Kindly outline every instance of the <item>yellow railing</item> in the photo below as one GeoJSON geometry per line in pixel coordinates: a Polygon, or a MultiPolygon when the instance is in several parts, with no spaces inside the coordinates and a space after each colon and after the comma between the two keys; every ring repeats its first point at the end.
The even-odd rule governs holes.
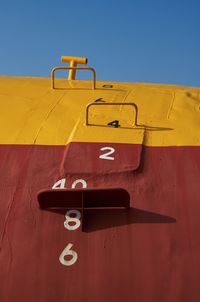
{"type": "Polygon", "coordinates": [[[97,124],[93,124],[89,123],[89,109],[93,106],[116,106],[114,105],[123,106],[132,106],[134,109],[135,115],[134,113],[133,124],[132,123],[131,127],[139,126],[137,122],[138,114],[138,108],[136,104],[134,103],[124,103],[121,102],[117,103],[89,103],[86,108],[86,125],[89,126],[94,126],[97,124]]]}
{"type": "Polygon", "coordinates": [[[96,72],[94,68],[88,67],[73,67],[57,66],[59,67],[54,67],[51,72],[51,88],[54,89],[55,89],[55,71],[60,70],[75,70],[73,71],[80,70],[84,70],[91,71],[93,75],[92,89],[96,89],[96,72]]]}

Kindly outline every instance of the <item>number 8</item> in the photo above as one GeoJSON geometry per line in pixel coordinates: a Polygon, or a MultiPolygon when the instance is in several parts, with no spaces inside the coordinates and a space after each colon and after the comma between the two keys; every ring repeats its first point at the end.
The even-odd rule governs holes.
{"type": "Polygon", "coordinates": [[[81,214],[80,211],[76,210],[68,210],[65,215],[66,220],[64,222],[64,227],[69,230],[75,230],[79,228],[81,223],[80,218],[81,218],[81,214]],[[70,217],[70,214],[74,214],[77,216],[75,217],[70,217]],[[71,222],[74,224],[69,224],[71,222]]]}

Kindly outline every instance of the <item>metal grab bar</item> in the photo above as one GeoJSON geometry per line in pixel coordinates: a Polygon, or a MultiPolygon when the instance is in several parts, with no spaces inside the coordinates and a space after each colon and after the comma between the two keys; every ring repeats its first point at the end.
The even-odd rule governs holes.
{"type": "Polygon", "coordinates": [[[51,72],[51,88],[54,89],[55,89],[55,71],[60,70],[87,70],[92,72],[93,76],[93,84],[92,89],[96,89],[96,72],[94,68],[88,67],[70,67],[60,66],[56,66],[58,67],[54,67],[51,72]]]}
{"type": "Polygon", "coordinates": [[[133,122],[132,127],[136,126],[140,126],[137,124],[138,112],[138,108],[136,104],[131,102],[132,103],[124,103],[120,102],[118,103],[89,103],[86,108],[86,126],[95,126],[95,124],[90,124],[89,121],[89,111],[90,107],[95,106],[112,106],[119,105],[132,106],[134,108],[135,112],[135,116],[134,123],[133,122]]]}

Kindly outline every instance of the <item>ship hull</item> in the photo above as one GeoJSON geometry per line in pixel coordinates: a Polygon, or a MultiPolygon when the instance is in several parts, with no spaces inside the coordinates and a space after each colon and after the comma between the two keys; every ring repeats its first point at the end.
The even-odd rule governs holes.
{"type": "MultiPolygon", "coordinates": [[[[199,218],[200,146],[164,146],[160,147],[123,144],[111,144],[103,143],[75,143],[64,146],[24,145],[0,145],[1,164],[0,175],[0,213],[1,245],[0,300],[4,302],[19,301],[88,301],[138,301],[142,302],[169,301],[198,301],[199,294],[200,240],[199,234],[200,228],[199,218]],[[84,220],[80,219],[84,226],[84,230],[80,227],[72,231],[64,227],[66,209],[46,210],[39,207],[38,192],[45,189],[50,190],[55,189],[114,188],[122,188],[130,194],[130,209],[117,208],[92,208],[84,213],[84,220]],[[59,258],[68,244],[72,244],[72,248],[77,254],[76,261],[71,265],[63,265],[59,258]],[[101,149],[109,146],[116,151],[106,157],[115,157],[112,159],[101,158],[101,149]],[[117,149],[124,158],[121,165],[117,159],[117,149]],[[81,152],[79,157],[75,154],[75,160],[69,155],[81,152]]],[[[66,257],[66,263],[71,260],[66,257]]]]}

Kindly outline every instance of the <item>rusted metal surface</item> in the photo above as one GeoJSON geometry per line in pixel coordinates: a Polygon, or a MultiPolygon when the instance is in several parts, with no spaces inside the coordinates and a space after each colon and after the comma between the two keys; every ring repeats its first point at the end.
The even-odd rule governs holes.
{"type": "MultiPolygon", "coordinates": [[[[71,162],[70,174],[67,170],[66,146],[0,145],[0,214],[1,246],[0,261],[1,265],[0,276],[0,301],[6,302],[21,301],[35,302],[54,301],[128,301],[152,302],[159,301],[199,301],[200,253],[199,187],[200,179],[200,147],[149,147],[143,146],[136,169],[117,171],[117,161],[107,160],[113,169],[104,166],[102,158],[102,171],[100,163],[94,166],[102,153],[97,153],[97,145],[93,143],[85,145],[88,153],[73,161],[74,173],[71,162]],[[45,211],[40,209],[36,194],[41,190],[53,187],[58,190],[67,189],[113,188],[120,187],[130,193],[130,209],[89,209],[84,217],[85,232],[82,232],[80,227],[71,231],[65,227],[66,215],[65,211],[45,211]],[[88,164],[88,157],[92,166],[94,174],[85,168],[79,173],[79,168],[88,164]],[[63,256],[65,251],[74,252],[63,256]],[[74,258],[74,263],[70,262],[74,258]]],[[[132,148],[125,145],[126,155],[129,159],[135,156],[132,148]]],[[[112,146],[116,152],[106,156],[117,156],[118,146],[112,146]]],[[[74,147],[81,150],[83,146],[77,143],[74,147]]]]}

